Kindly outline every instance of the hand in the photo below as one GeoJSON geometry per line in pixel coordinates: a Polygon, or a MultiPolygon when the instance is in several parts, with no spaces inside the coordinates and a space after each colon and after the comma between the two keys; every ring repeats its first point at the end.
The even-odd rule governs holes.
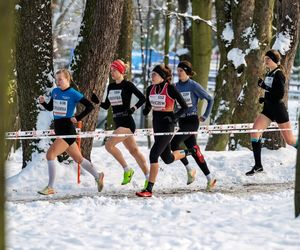
{"type": "Polygon", "coordinates": [[[40,104],[45,102],[45,97],[43,96],[39,96],[38,100],[39,98],[39,102],[40,104]]]}
{"type": "Polygon", "coordinates": [[[136,109],[134,108],[136,107],[131,107],[131,108],[127,110],[127,112],[129,115],[133,114],[136,109]]]}
{"type": "Polygon", "coordinates": [[[258,81],[258,86],[261,87],[262,86],[264,81],[262,80],[264,79],[259,78],[258,81]]]}
{"type": "Polygon", "coordinates": [[[202,116],[200,118],[199,116],[199,121],[202,122],[204,122],[206,119],[206,117],[202,116]]]}
{"type": "Polygon", "coordinates": [[[264,103],[265,99],[264,97],[260,97],[258,101],[259,101],[260,104],[264,103]]]}
{"type": "Polygon", "coordinates": [[[71,122],[75,124],[78,122],[76,118],[75,117],[71,117],[73,118],[70,118],[71,122]]]}

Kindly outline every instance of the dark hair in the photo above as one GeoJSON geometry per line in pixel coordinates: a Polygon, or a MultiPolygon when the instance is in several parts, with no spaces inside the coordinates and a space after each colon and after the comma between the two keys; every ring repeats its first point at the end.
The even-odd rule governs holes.
{"type": "Polygon", "coordinates": [[[185,71],[187,75],[191,77],[195,75],[196,74],[193,70],[192,72],[192,65],[189,61],[183,60],[184,61],[180,61],[177,67],[180,68],[181,68],[185,71]]]}
{"type": "Polygon", "coordinates": [[[283,73],[285,75],[286,75],[286,71],[284,67],[282,66],[280,62],[281,60],[281,54],[276,50],[272,49],[268,51],[265,54],[265,56],[267,56],[275,63],[276,63],[283,73]]]}
{"type": "Polygon", "coordinates": [[[152,71],[155,72],[161,76],[165,81],[170,82],[171,82],[172,78],[172,71],[168,66],[164,64],[159,64],[161,65],[156,65],[153,69],[152,71]]]}

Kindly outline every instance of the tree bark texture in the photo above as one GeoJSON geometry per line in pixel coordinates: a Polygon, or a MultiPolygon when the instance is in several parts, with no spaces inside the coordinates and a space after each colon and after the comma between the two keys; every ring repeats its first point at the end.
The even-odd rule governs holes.
{"type": "MultiPolygon", "coordinates": [[[[72,64],[73,76],[74,80],[78,85],[81,92],[89,99],[93,92],[102,100],[108,78],[109,77],[110,65],[114,57],[118,42],[121,23],[124,0],[117,0],[113,1],[105,0],[87,0],[79,37],[79,43],[75,50],[75,55],[72,64]]],[[[92,131],[95,129],[99,111],[99,105],[97,105],[93,111],[83,120],[83,131],[92,131]]],[[[83,156],[89,159],[92,147],[92,143],[93,139],[83,139],[81,144],[83,156]]],[[[79,113],[81,109],[81,106],[79,106],[79,113]]]]}
{"type": "MultiPolygon", "coordinates": [[[[32,130],[36,129],[37,118],[39,111],[39,105],[37,101],[38,96],[44,94],[46,88],[52,86],[53,76],[53,55],[51,15],[51,0],[31,0],[33,1],[19,0],[16,12],[16,60],[17,82],[17,87],[19,110],[21,130],[32,130]]],[[[22,140],[23,158],[23,168],[31,158],[32,153],[36,150],[43,150],[37,148],[36,142],[29,140],[22,140]]]]}

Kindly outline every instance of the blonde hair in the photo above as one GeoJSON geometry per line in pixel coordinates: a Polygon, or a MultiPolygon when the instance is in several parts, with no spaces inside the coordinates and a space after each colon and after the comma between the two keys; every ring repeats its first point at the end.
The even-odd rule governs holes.
{"type": "Polygon", "coordinates": [[[69,70],[65,69],[61,69],[57,71],[56,74],[56,75],[61,74],[63,74],[66,79],[70,82],[74,81],[73,80],[72,76],[69,70]]]}

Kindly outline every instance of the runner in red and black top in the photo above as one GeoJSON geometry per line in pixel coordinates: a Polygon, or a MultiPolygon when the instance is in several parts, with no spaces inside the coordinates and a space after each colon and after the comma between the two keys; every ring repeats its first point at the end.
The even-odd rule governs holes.
{"type": "MultiPolygon", "coordinates": [[[[152,81],[152,85],[147,88],[146,101],[146,105],[143,111],[144,115],[147,115],[150,111],[152,107],[153,110],[153,129],[154,133],[174,132],[176,120],[188,109],[187,105],[182,96],[170,82],[172,77],[171,71],[169,67],[164,65],[158,65],[154,67],[151,75],[152,81]],[[174,114],[174,106],[176,101],[180,104],[181,108],[174,114]]],[[[154,143],[150,151],[150,175],[148,184],[146,188],[140,192],[135,193],[141,197],[152,197],[152,189],[155,182],[159,167],[158,160],[159,156],[167,164],[169,164],[176,160],[178,160],[190,154],[189,150],[179,150],[172,152],[170,144],[173,135],[164,135],[160,136],[154,136],[154,143]]]]}
{"type": "MultiPolygon", "coordinates": [[[[135,132],[136,126],[132,115],[138,108],[142,106],[145,101],[145,97],[137,88],[133,83],[124,79],[126,68],[126,66],[124,62],[120,60],[115,60],[111,66],[111,78],[116,81],[108,85],[106,100],[100,104],[101,108],[107,109],[112,105],[113,118],[116,128],[113,134],[132,134],[135,132]],[[133,93],[138,98],[138,102],[133,106],[131,108],[131,99],[133,93]]],[[[106,150],[113,155],[116,160],[120,163],[124,170],[122,185],[129,184],[134,173],[133,169],[128,167],[128,165],[121,152],[116,146],[118,143],[123,142],[124,145],[135,159],[145,175],[146,180],[144,185],[146,185],[149,177],[149,172],[145,158],[138,148],[134,136],[127,137],[112,137],[106,141],[105,146],[106,150]]]]}

